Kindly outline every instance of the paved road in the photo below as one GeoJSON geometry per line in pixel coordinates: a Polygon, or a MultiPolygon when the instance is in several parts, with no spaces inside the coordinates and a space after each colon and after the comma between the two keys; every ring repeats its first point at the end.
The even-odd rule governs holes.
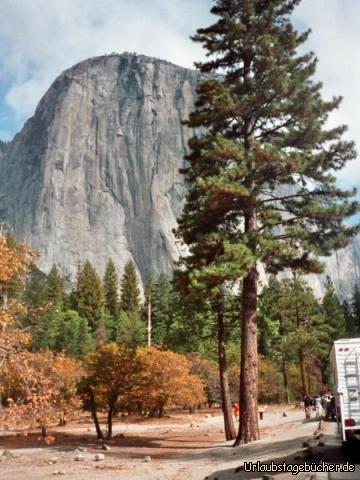
{"type": "MultiPolygon", "coordinates": [[[[356,465],[356,471],[347,473],[326,473],[322,474],[306,473],[301,473],[294,475],[290,473],[284,474],[268,474],[275,480],[360,480],[360,446],[351,452],[344,452],[340,438],[337,432],[337,427],[336,423],[324,423],[321,432],[316,429],[317,424],[304,424],[298,423],[288,426],[288,431],[278,431],[278,440],[282,439],[273,451],[272,449],[275,444],[270,444],[265,441],[262,450],[257,447],[253,444],[248,447],[248,459],[254,461],[256,458],[261,459],[263,464],[270,464],[272,459],[275,463],[281,464],[284,460],[289,464],[295,464],[300,465],[306,463],[315,463],[319,464],[323,462],[331,464],[343,464],[347,463],[356,465]],[[284,444],[286,444],[288,450],[285,455],[284,444]],[[307,432],[307,437],[302,436],[307,432]],[[285,437],[287,432],[288,438],[285,437]],[[258,454],[262,454],[263,458],[258,454]]],[[[209,480],[262,480],[265,474],[260,472],[246,473],[244,470],[236,469],[234,470],[219,471],[208,477],[209,480]]],[[[244,454],[247,448],[243,446],[242,450],[244,454]]]]}
{"type": "Polygon", "coordinates": [[[344,473],[346,472],[339,473],[321,474],[315,476],[316,480],[360,480],[360,443],[355,445],[349,450],[344,450],[342,447],[342,443],[338,432],[336,423],[324,422],[323,425],[323,435],[321,439],[325,446],[318,448],[318,451],[322,458],[322,460],[329,463],[344,464],[348,463],[356,466],[355,472],[344,473]]]}

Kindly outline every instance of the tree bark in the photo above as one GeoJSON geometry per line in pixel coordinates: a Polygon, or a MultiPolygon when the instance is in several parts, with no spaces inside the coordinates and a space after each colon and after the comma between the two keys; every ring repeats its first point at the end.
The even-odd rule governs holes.
{"type": "Polygon", "coordinates": [[[306,374],[305,361],[304,356],[302,351],[300,349],[299,354],[299,360],[301,376],[302,386],[302,392],[304,397],[308,395],[309,394],[308,387],[306,380],[306,374]]]}
{"type": "Polygon", "coordinates": [[[99,439],[103,439],[104,437],[102,432],[101,429],[97,414],[97,405],[94,396],[94,394],[91,389],[89,392],[90,402],[90,406],[92,418],[93,419],[96,430],[98,440],[99,439]]]}
{"type": "MultiPolygon", "coordinates": [[[[307,370],[307,374],[308,386],[308,394],[310,394],[311,390],[311,376],[309,370],[307,370]]],[[[326,386],[326,383],[322,382],[324,386],[325,384],[326,386]]]]}
{"type": "Polygon", "coordinates": [[[286,367],[286,363],[283,359],[282,363],[283,379],[284,388],[286,397],[287,404],[290,404],[290,397],[289,392],[288,379],[286,367]]]}
{"type": "Polygon", "coordinates": [[[110,406],[109,410],[108,408],[107,421],[107,438],[112,438],[112,425],[113,413],[114,411],[113,406],[110,406]]]}
{"type": "Polygon", "coordinates": [[[232,405],[229,385],[227,363],[225,345],[225,332],[224,321],[223,302],[219,300],[217,317],[218,323],[218,350],[219,366],[220,384],[223,416],[224,420],[224,426],[226,441],[236,439],[236,434],[232,412],[232,405]]]}
{"type": "Polygon", "coordinates": [[[164,414],[164,406],[166,405],[160,405],[158,409],[158,418],[163,418],[164,414]]]}
{"type": "MultiPolygon", "coordinates": [[[[257,344],[257,321],[256,317],[257,299],[257,270],[255,262],[243,282],[242,301],[241,338],[241,359],[240,382],[240,426],[235,445],[242,443],[248,443],[259,439],[258,408],[258,367],[257,344]]],[[[248,221],[257,223],[255,212],[252,217],[248,221]]],[[[254,231],[254,225],[252,224],[250,229],[246,229],[246,231],[254,231]]]]}
{"type": "MultiPolygon", "coordinates": [[[[300,346],[300,348],[298,354],[300,370],[301,375],[302,387],[302,391],[303,397],[307,396],[309,393],[307,386],[306,379],[306,372],[304,355],[302,350],[300,346]]],[[[299,329],[301,325],[301,321],[297,294],[297,275],[296,270],[293,275],[294,277],[295,287],[294,292],[295,308],[297,327],[299,329]]]]}
{"type": "Polygon", "coordinates": [[[148,307],[147,311],[148,323],[147,331],[148,337],[147,343],[148,347],[151,347],[152,341],[152,337],[151,339],[152,333],[152,306],[151,302],[152,302],[151,294],[150,292],[148,299],[148,307]]]}

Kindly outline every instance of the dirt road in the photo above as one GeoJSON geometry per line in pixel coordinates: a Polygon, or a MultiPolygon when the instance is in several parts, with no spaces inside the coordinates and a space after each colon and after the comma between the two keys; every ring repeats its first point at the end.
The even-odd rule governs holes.
{"type": "MultiPolygon", "coordinates": [[[[72,425],[66,426],[66,431],[58,430],[54,432],[56,440],[53,446],[43,447],[34,436],[0,437],[0,449],[10,449],[10,457],[1,457],[0,470],[0,478],[15,480],[43,480],[58,476],[65,479],[84,480],[201,480],[207,477],[212,480],[232,479],[236,469],[242,465],[244,461],[265,461],[269,459],[286,459],[290,462],[303,451],[302,444],[312,436],[317,426],[317,422],[304,422],[304,411],[291,408],[286,409],[287,417],[283,416],[284,407],[267,409],[264,420],[261,422],[262,440],[247,446],[232,447],[232,443],[223,442],[222,419],[220,414],[177,415],[161,420],[150,420],[134,423],[120,422],[115,425],[113,439],[107,443],[110,450],[101,450],[101,444],[96,441],[90,424],[72,425]],[[101,453],[106,458],[95,462],[95,455],[101,453]]],[[[235,478],[262,478],[258,473],[244,476],[238,472],[235,478]]]]}

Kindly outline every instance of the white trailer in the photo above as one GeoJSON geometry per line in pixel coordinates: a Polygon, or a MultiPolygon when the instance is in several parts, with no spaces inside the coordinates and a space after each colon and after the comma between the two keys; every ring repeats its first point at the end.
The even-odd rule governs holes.
{"type": "Polygon", "coordinates": [[[334,384],[334,393],[336,400],[336,413],[339,430],[343,442],[356,438],[360,438],[360,338],[355,338],[351,339],[342,339],[335,341],[332,349],[330,358],[334,384]]]}

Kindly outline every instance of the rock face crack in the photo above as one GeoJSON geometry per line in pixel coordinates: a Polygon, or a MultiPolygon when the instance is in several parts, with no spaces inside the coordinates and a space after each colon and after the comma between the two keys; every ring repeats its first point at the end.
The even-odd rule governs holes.
{"type": "Polygon", "coordinates": [[[14,229],[18,238],[31,244],[41,254],[39,267],[48,272],[53,263],[59,264],[65,275],[75,276],[78,262],[89,258],[101,274],[109,257],[114,260],[120,273],[128,259],[134,260],[143,281],[150,274],[170,274],[180,252],[172,231],[183,205],[186,189],[183,178],[177,170],[182,167],[186,144],[192,133],[180,123],[193,109],[198,73],[162,61],[132,54],[125,54],[93,58],[76,65],[59,76],[42,99],[35,113],[10,145],[0,147],[0,212],[7,225],[14,229]],[[185,99],[182,92],[185,81],[189,86],[185,99]]]}
{"type": "MultiPolygon", "coordinates": [[[[29,242],[40,254],[39,266],[47,273],[54,263],[59,265],[65,275],[75,278],[78,262],[90,259],[101,274],[108,259],[113,258],[120,274],[129,258],[134,261],[144,282],[150,273],[156,276],[161,273],[170,275],[181,250],[172,232],[182,211],[187,188],[179,169],[184,167],[188,141],[192,133],[183,123],[193,109],[199,73],[148,57],[126,53],[88,59],[69,69],[58,77],[38,105],[35,114],[10,144],[0,143],[0,221],[14,230],[19,240],[29,242]]],[[[326,260],[326,271],[333,279],[338,292],[343,299],[350,295],[360,270],[360,249],[358,237],[351,246],[326,260]]],[[[324,277],[313,276],[308,281],[321,294],[324,277]]]]}

